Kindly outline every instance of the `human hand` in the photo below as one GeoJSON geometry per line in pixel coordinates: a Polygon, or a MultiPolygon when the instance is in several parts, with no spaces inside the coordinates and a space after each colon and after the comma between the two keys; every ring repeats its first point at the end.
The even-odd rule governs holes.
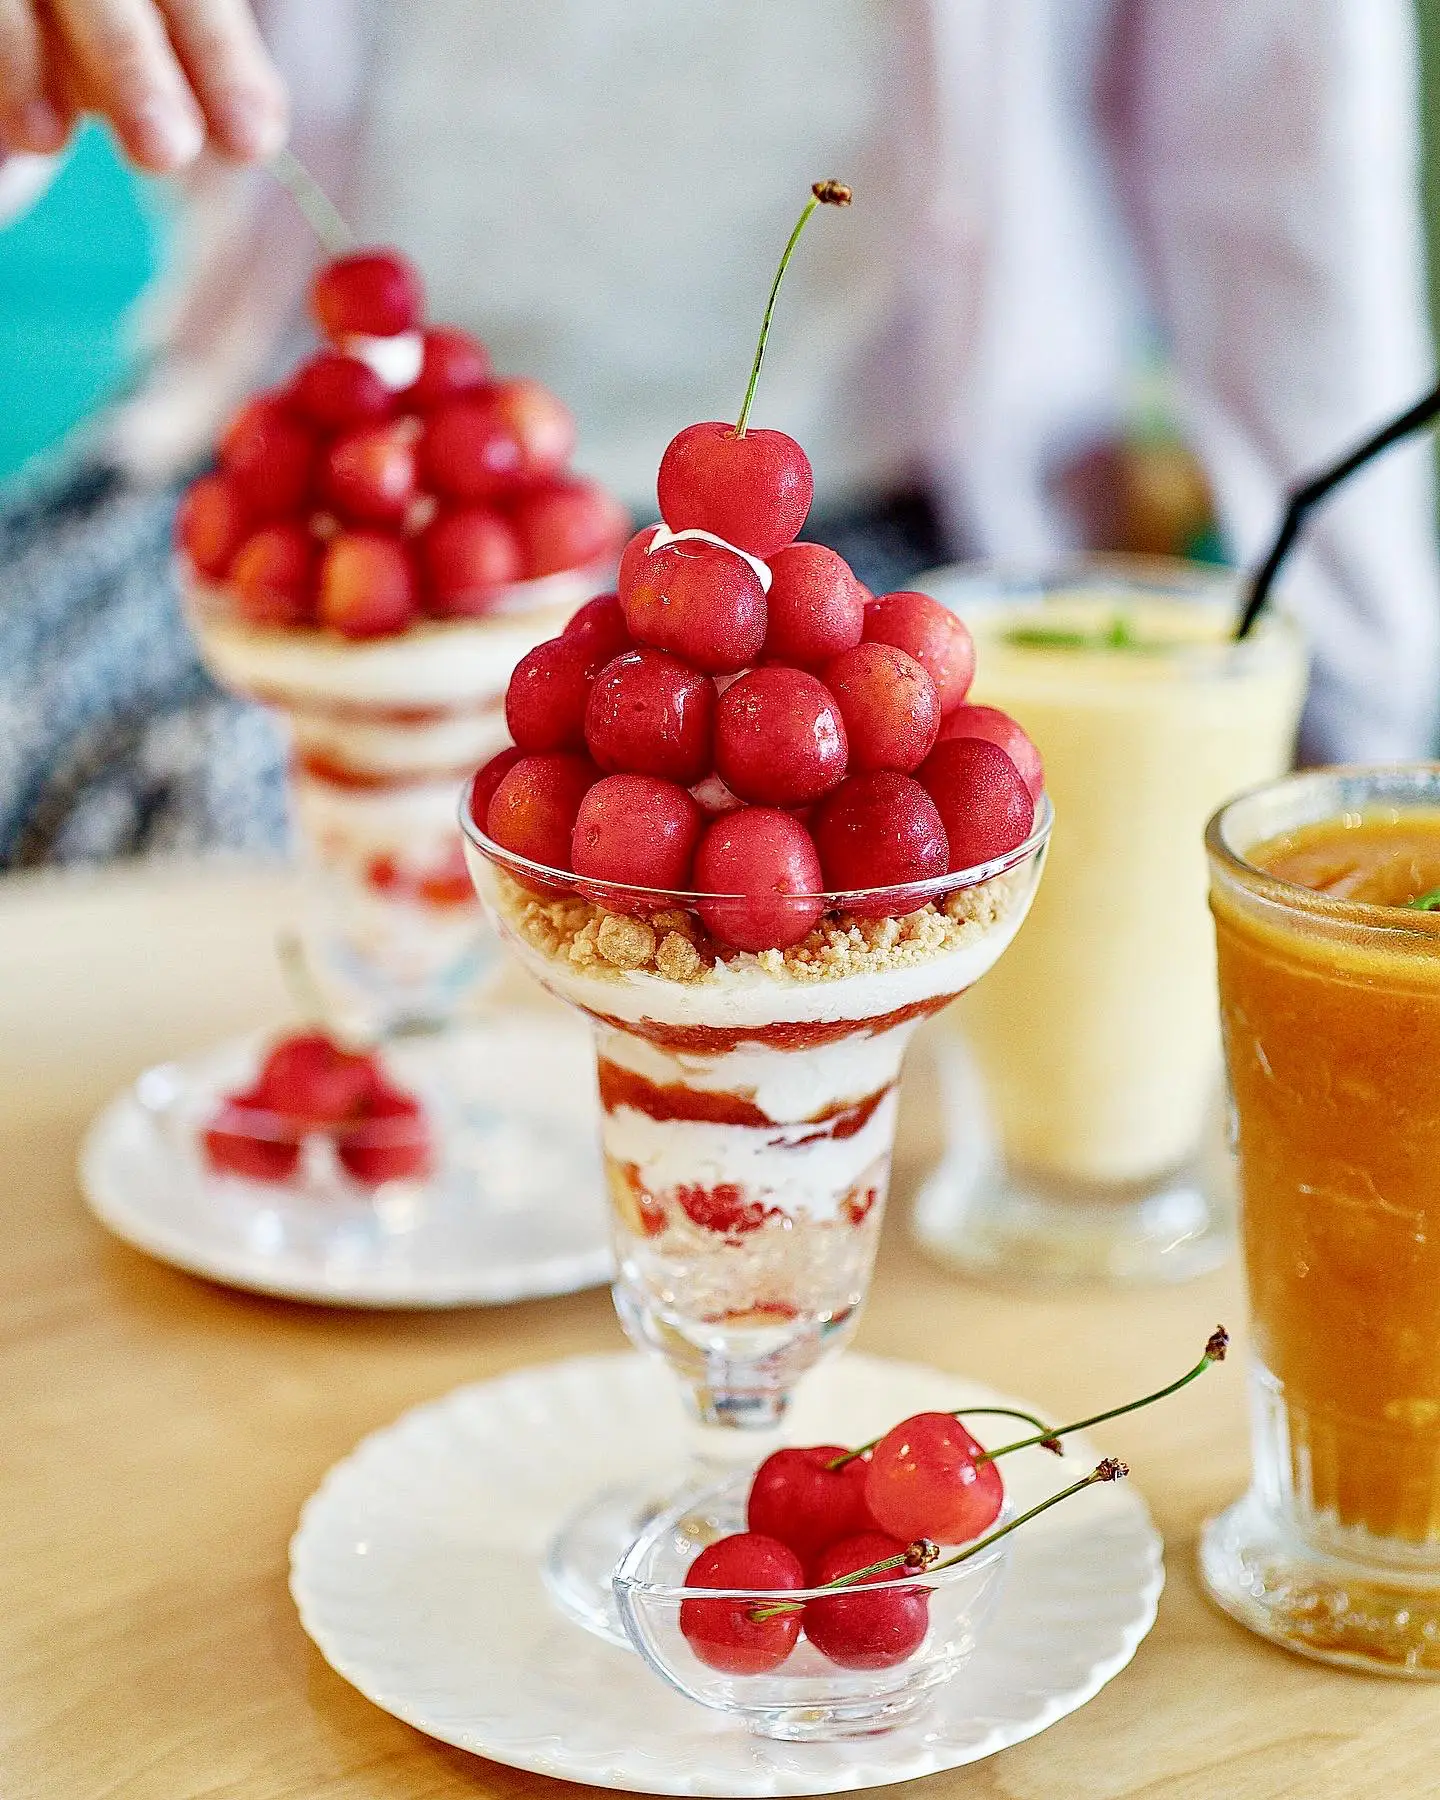
{"type": "Polygon", "coordinates": [[[0,0],[0,150],[50,153],[63,148],[78,112],[93,111],[108,118],[129,157],[152,172],[169,173],[191,162],[207,142],[223,154],[244,161],[264,158],[280,147],[288,125],[285,89],[261,38],[248,0],[0,0]]]}

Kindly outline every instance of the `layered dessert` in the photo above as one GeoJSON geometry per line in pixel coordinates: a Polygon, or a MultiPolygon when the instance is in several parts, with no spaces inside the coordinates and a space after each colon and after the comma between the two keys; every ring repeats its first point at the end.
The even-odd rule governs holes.
{"type": "Polygon", "coordinates": [[[450,327],[422,327],[420,291],[412,270],[392,252],[363,252],[328,264],[316,279],[311,308],[329,342],[281,389],[251,399],[221,437],[218,470],[193,484],[178,520],[189,613],[207,665],[222,684],[278,710],[291,726],[296,824],[327,885],[335,948],[354,974],[437,1005],[463,978],[476,950],[477,912],[453,830],[455,797],[467,774],[505,740],[504,691],[516,662],[607,581],[627,528],[623,511],[597,487],[568,473],[575,426],[564,406],[533,381],[496,379],[482,345],[450,327]]]}

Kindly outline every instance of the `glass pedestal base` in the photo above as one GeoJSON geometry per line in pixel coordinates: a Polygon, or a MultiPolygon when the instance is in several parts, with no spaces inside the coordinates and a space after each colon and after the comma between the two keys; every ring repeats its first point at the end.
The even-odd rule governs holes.
{"type": "Polygon", "coordinates": [[[1368,1673],[1440,1680],[1440,1574],[1427,1577],[1360,1563],[1307,1546],[1252,1490],[1203,1528],[1198,1555],[1202,1585],[1213,1602],[1241,1624],[1285,1648],[1314,1659],[1368,1673]]]}

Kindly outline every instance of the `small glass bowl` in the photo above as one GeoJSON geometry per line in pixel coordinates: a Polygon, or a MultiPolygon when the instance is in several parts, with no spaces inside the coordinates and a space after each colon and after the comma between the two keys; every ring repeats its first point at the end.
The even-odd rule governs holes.
{"type": "Polygon", "coordinates": [[[911,1718],[972,1656],[999,1595],[1009,1550],[1005,1541],[948,1570],[899,1574],[892,1581],[868,1583],[855,1592],[926,1591],[930,1626],[918,1648],[904,1661],[884,1670],[850,1670],[828,1659],[802,1634],[787,1660],[772,1672],[756,1675],[719,1672],[698,1659],[680,1629],[680,1610],[685,1600],[750,1599],[758,1606],[834,1595],[834,1588],[787,1592],[686,1588],[684,1573],[699,1551],[724,1536],[745,1530],[750,1471],[658,1515],[628,1549],[611,1579],[628,1638],[651,1668],[688,1698],[729,1716],[757,1735],[793,1741],[822,1741],[866,1736],[890,1730],[911,1718]]]}

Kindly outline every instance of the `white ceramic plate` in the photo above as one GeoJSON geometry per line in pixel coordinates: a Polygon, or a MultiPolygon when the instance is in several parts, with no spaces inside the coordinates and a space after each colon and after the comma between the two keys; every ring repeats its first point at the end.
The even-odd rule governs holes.
{"type": "Polygon", "coordinates": [[[612,1267],[598,1140],[593,1047],[578,1021],[511,1017],[434,1038],[397,1043],[385,1053],[396,1076],[424,1098],[443,1144],[437,1173],[423,1183],[395,1183],[367,1194],[321,1168],[311,1189],[214,1176],[202,1162],[196,1138],[220,1096],[250,1080],[261,1045],[252,1038],[228,1043],[188,1061],[149,1069],[94,1120],[80,1154],[80,1183],[94,1214],[117,1235],[149,1254],[219,1282],[306,1301],[361,1307],[447,1307],[505,1302],[575,1291],[608,1281],[612,1267]]]}
{"type": "MultiPolygon", "coordinates": [[[[632,1355],[579,1358],[530,1368],[417,1408],[366,1440],[330,1472],[305,1507],[291,1547],[291,1590],[304,1625],[329,1662],[374,1703],[440,1740],[519,1768],[599,1786],[681,1795],[764,1796],[829,1793],[886,1784],[969,1763],[1030,1737],[1083,1704],[1126,1665],[1152,1624],[1163,1580],[1161,1542],[1130,1484],[1092,1488],[1015,1534],[1005,1589],[973,1663],[940,1691],[926,1715],[887,1735],[824,1745],[769,1742],[670,1690],[635,1657],[562,1620],[543,1593],[539,1564],[548,1536],[582,1498],[618,1478],[667,1469],[676,1461],[684,1429],[668,1372],[632,1355]]],[[[864,1441],[916,1409],[1013,1403],[973,1382],[924,1367],[849,1355],[811,1376],[794,1408],[794,1441],[864,1441]]],[[[1064,1462],[1034,1450],[1007,1460],[1007,1485],[1025,1506],[1094,1466],[1088,1449],[1074,1441],[1064,1462]]]]}

